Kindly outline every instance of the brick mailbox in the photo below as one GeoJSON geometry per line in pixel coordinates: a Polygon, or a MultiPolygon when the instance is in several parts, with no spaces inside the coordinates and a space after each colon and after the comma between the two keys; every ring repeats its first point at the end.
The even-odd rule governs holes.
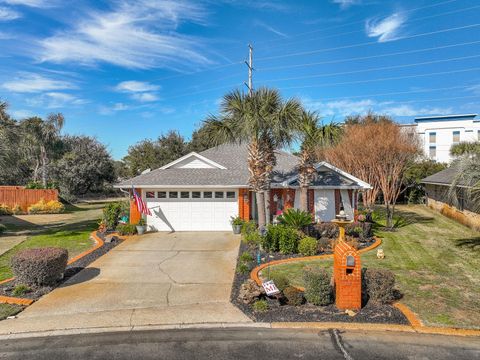
{"type": "Polygon", "coordinates": [[[334,270],[335,292],[336,304],[337,308],[344,310],[348,309],[353,310],[359,310],[361,307],[361,266],[360,257],[357,251],[352,247],[343,241],[339,241],[334,250],[334,270]]]}

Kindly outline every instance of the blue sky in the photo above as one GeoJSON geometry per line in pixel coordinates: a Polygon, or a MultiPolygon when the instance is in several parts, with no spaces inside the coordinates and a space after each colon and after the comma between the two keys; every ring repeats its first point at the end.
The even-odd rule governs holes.
{"type": "Polygon", "coordinates": [[[145,138],[155,138],[171,129],[176,129],[187,138],[208,114],[216,113],[222,94],[234,88],[242,86],[247,77],[247,44],[252,42],[254,49],[254,87],[265,86],[278,87],[285,97],[297,97],[310,109],[318,111],[326,122],[342,120],[346,115],[374,111],[389,114],[400,122],[410,122],[415,116],[439,114],[478,112],[480,95],[480,3],[476,0],[323,0],[313,1],[187,0],[165,1],[143,0],[96,1],[28,0],[0,0],[0,98],[10,103],[10,112],[15,118],[59,112],[65,113],[67,133],[93,135],[105,143],[117,160],[125,155],[129,145],[145,138]]]}

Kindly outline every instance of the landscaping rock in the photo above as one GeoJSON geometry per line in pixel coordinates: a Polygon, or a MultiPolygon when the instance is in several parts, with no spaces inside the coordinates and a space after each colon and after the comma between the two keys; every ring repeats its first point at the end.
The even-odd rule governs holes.
{"type": "Polygon", "coordinates": [[[263,287],[259,286],[254,280],[250,279],[249,279],[241,285],[238,296],[238,299],[245,304],[251,304],[257,300],[264,294],[264,290],[263,287]]]}
{"type": "Polygon", "coordinates": [[[108,235],[106,236],[105,237],[105,241],[104,239],[105,243],[119,242],[117,241],[119,240],[118,236],[114,235],[108,235]]]}

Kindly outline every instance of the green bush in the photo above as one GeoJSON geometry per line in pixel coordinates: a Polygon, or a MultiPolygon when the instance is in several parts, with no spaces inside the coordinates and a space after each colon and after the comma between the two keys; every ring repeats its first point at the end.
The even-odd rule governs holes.
{"type": "Polygon", "coordinates": [[[42,248],[26,249],[18,251],[12,258],[11,263],[12,270],[17,280],[28,285],[53,285],[60,279],[66,268],[68,259],[68,250],[61,248],[42,248]]]}
{"type": "Polygon", "coordinates": [[[254,259],[252,255],[249,252],[245,251],[240,256],[240,261],[243,262],[247,263],[253,261],[254,259]]]}
{"type": "Polygon", "coordinates": [[[240,274],[248,274],[250,272],[250,268],[249,268],[248,264],[242,262],[237,265],[236,272],[240,274]]]}
{"type": "Polygon", "coordinates": [[[268,311],[269,305],[268,307],[268,302],[265,300],[258,300],[254,302],[252,306],[254,311],[257,312],[264,312],[268,311]]]}
{"type": "Polygon", "coordinates": [[[112,230],[116,228],[121,218],[122,217],[128,214],[129,210],[129,206],[127,202],[113,202],[106,204],[103,210],[103,218],[108,230],[112,230]]]}
{"type": "Polygon", "coordinates": [[[27,293],[31,291],[30,287],[27,287],[29,286],[22,284],[20,284],[15,286],[12,292],[12,295],[16,297],[20,297],[27,293]]]}
{"type": "Polygon", "coordinates": [[[136,225],[132,224],[120,224],[116,227],[116,231],[120,234],[118,235],[133,235],[137,233],[136,225]]]}
{"type": "Polygon", "coordinates": [[[3,215],[12,215],[12,210],[7,206],[9,205],[4,204],[0,204],[0,216],[3,215]]]}
{"type": "Polygon", "coordinates": [[[257,229],[257,225],[255,221],[252,220],[247,222],[245,220],[242,225],[241,234],[244,235],[252,233],[255,233],[257,229]]]}
{"type": "Polygon", "coordinates": [[[303,278],[305,286],[305,297],[308,302],[320,306],[324,306],[330,304],[332,301],[332,289],[330,283],[330,276],[325,269],[318,268],[306,267],[303,272],[303,278]]]}
{"type": "Polygon", "coordinates": [[[317,250],[317,241],[315,238],[311,237],[304,237],[299,241],[298,248],[298,252],[303,255],[306,256],[312,256],[316,254],[317,250]]]}
{"type": "Polygon", "coordinates": [[[362,289],[364,293],[364,298],[377,303],[386,304],[392,302],[395,298],[396,292],[394,288],[395,286],[395,276],[392,271],[384,269],[362,269],[362,289]]]}
{"type": "Polygon", "coordinates": [[[7,229],[5,225],[1,224],[0,225],[0,235],[6,231],[7,229]]]}
{"type": "Polygon", "coordinates": [[[326,222],[318,224],[317,223],[314,227],[316,233],[316,237],[319,238],[325,238],[334,239],[338,238],[339,233],[338,226],[332,223],[326,222]]]}
{"type": "Polygon", "coordinates": [[[282,291],[289,286],[289,280],[287,276],[283,274],[279,273],[278,274],[272,275],[271,278],[276,286],[280,291],[282,291]]]}
{"type": "Polygon", "coordinates": [[[297,249],[298,243],[300,236],[297,230],[293,228],[283,225],[275,225],[271,224],[267,226],[267,231],[262,244],[265,249],[269,251],[279,251],[284,254],[291,254],[296,253],[297,249]]]}
{"type": "Polygon", "coordinates": [[[282,214],[278,217],[278,221],[282,224],[298,230],[303,230],[307,226],[313,223],[313,217],[309,212],[300,210],[299,209],[289,208],[282,214]]]}
{"type": "Polygon", "coordinates": [[[298,306],[302,305],[304,300],[303,293],[303,292],[294,287],[290,286],[288,287],[287,287],[283,290],[283,294],[287,300],[288,305],[298,306]]]}
{"type": "Polygon", "coordinates": [[[232,225],[242,225],[242,227],[245,221],[239,216],[233,217],[235,216],[231,216],[231,220],[230,221],[232,225]]]}
{"type": "Polygon", "coordinates": [[[263,237],[256,231],[243,235],[243,239],[242,240],[246,243],[250,245],[258,246],[259,245],[263,242],[263,237]]]}

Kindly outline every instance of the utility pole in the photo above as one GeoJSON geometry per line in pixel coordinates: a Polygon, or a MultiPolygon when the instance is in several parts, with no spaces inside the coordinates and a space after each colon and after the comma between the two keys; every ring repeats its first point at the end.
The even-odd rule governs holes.
{"type": "Polygon", "coordinates": [[[253,48],[251,44],[248,45],[249,49],[249,58],[248,63],[246,60],[245,62],[248,68],[248,85],[246,82],[245,84],[247,87],[249,91],[249,95],[251,96],[253,92],[252,76],[253,74],[253,48]]]}

